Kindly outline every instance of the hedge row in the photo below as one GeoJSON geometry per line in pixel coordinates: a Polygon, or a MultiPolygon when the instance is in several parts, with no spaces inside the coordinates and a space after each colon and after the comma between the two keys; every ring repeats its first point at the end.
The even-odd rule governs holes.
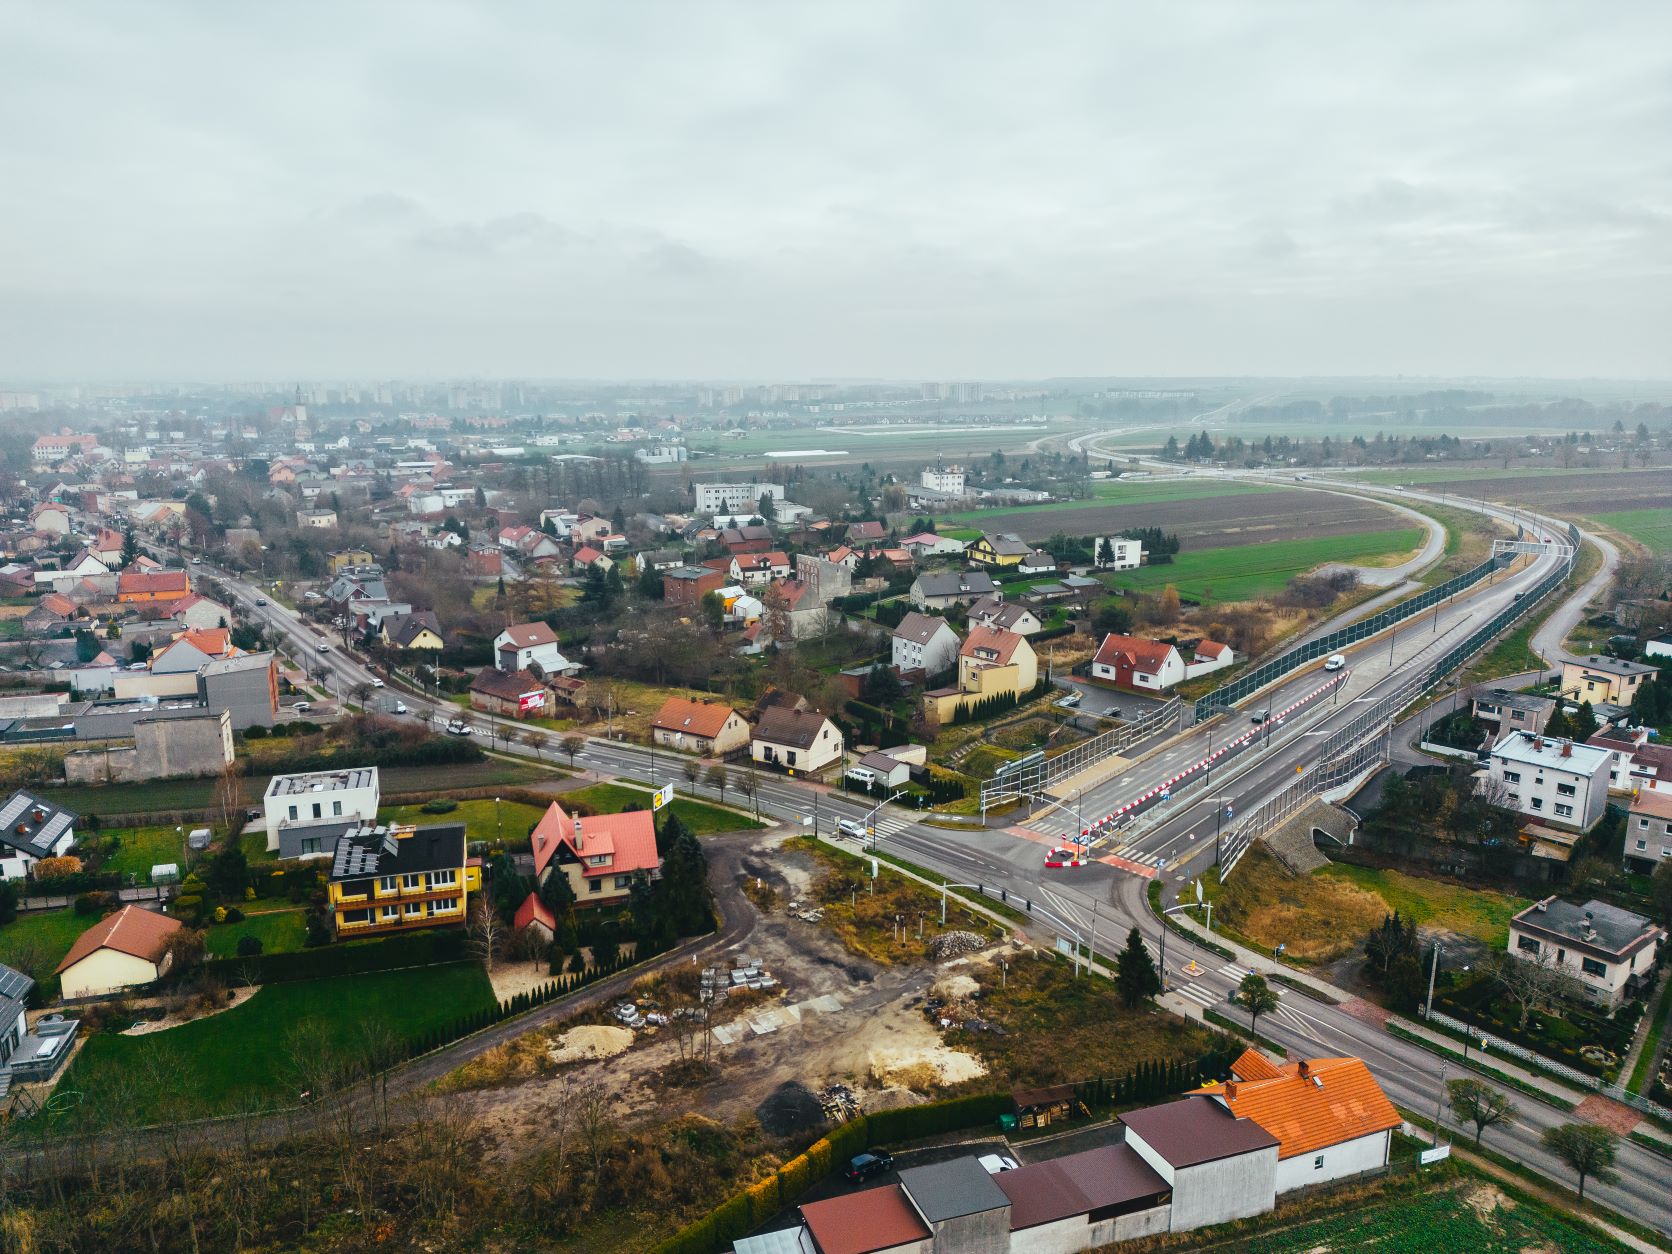
{"type": "Polygon", "coordinates": [[[993,1093],[966,1096],[923,1105],[898,1108],[860,1116],[838,1127],[783,1165],[774,1174],[746,1188],[652,1249],[654,1254],[717,1254],[791,1205],[811,1187],[864,1149],[884,1143],[920,1139],[956,1130],[992,1123],[1014,1105],[1009,1094],[993,1093]]]}
{"type": "Polygon", "coordinates": [[[249,957],[209,959],[201,965],[204,971],[230,983],[252,973],[257,984],[276,983],[315,979],[461,961],[466,958],[466,933],[458,928],[397,935],[374,941],[331,945],[294,952],[266,953],[249,957]]]}

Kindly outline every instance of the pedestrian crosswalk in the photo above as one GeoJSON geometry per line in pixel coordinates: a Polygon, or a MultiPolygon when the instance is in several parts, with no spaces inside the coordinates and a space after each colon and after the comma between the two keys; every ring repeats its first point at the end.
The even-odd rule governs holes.
{"type": "Polygon", "coordinates": [[[1148,866],[1159,866],[1163,860],[1157,853],[1141,851],[1131,844],[1126,844],[1107,851],[1108,854],[1126,861],[1137,863],[1148,866]]]}
{"type": "Polygon", "coordinates": [[[1194,984],[1184,984],[1176,987],[1172,990],[1187,998],[1196,1002],[1204,1007],[1213,1007],[1222,999],[1210,991],[1194,984]]]}
{"type": "Polygon", "coordinates": [[[911,825],[909,820],[879,813],[873,822],[876,833],[881,836],[896,835],[907,830],[911,825]]]}

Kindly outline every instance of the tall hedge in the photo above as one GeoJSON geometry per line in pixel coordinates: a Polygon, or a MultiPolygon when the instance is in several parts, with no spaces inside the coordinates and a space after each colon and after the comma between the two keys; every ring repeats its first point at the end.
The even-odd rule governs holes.
{"type": "Polygon", "coordinates": [[[466,960],[466,934],[461,928],[409,933],[360,943],[336,944],[295,952],[267,953],[250,957],[210,959],[203,964],[203,970],[227,982],[237,981],[254,968],[256,983],[278,983],[456,962],[466,960]]]}

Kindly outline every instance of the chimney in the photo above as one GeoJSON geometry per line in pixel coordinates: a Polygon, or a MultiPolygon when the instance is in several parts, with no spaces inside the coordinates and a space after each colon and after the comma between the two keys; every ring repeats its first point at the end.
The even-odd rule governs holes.
{"type": "Polygon", "coordinates": [[[1234,1101],[1236,1097],[1237,1087],[1237,1082],[1234,1080],[1227,1080],[1224,1084],[1224,1097],[1227,1102],[1234,1101]]]}
{"type": "Polygon", "coordinates": [[[1572,742],[1569,740],[1562,741],[1560,757],[1565,758],[1570,758],[1572,754],[1572,742]]]}
{"type": "Polygon", "coordinates": [[[582,824],[580,819],[577,815],[573,823],[573,831],[574,847],[578,853],[583,847],[583,839],[582,824]]]}
{"type": "Polygon", "coordinates": [[[1301,1059],[1298,1064],[1298,1074],[1300,1078],[1305,1079],[1309,1078],[1310,1074],[1309,1060],[1301,1059]]]}

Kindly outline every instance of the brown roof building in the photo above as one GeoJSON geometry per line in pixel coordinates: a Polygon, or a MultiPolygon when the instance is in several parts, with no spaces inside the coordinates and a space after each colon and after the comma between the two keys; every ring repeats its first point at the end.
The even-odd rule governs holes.
{"type": "Polygon", "coordinates": [[[154,982],[170,968],[169,941],[183,927],[178,920],[130,904],[84,931],[57,967],[63,996],[68,999],[105,994],[154,982]]]}

